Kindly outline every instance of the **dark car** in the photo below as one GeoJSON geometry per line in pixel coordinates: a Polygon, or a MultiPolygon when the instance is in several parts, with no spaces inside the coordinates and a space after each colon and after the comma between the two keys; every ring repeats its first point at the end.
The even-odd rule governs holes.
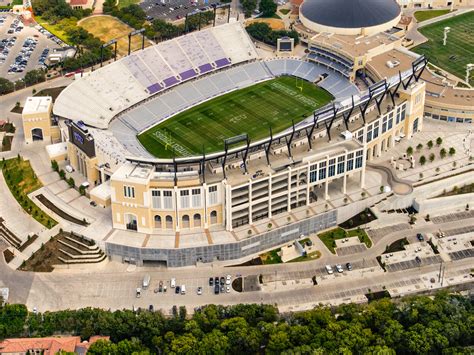
{"type": "Polygon", "coordinates": [[[416,256],[415,260],[417,261],[415,262],[421,263],[421,258],[418,256],[416,256]]]}
{"type": "Polygon", "coordinates": [[[215,294],[219,294],[219,285],[216,283],[214,287],[214,292],[215,294]]]}
{"type": "Polygon", "coordinates": [[[220,279],[220,285],[224,285],[225,283],[225,279],[226,278],[222,277],[220,279]]]}
{"type": "Polygon", "coordinates": [[[149,307],[149,311],[152,312],[154,311],[154,306],[150,304],[149,307]]]}
{"type": "Polygon", "coordinates": [[[217,284],[219,284],[219,277],[215,277],[214,279],[214,283],[217,284]]]}
{"type": "Polygon", "coordinates": [[[175,288],[175,292],[176,294],[180,294],[181,288],[180,290],[180,286],[176,286],[175,288]]]}
{"type": "Polygon", "coordinates": [[[420,233],[417,234],[417,238],[420,242],[425,240],[424,239],[424,238],[422,234],[420,233]]]}
{"type": "Polygon", "coordinates": [[[209,286],[213,286],[214,282],[213,278],[211,276],[209,279],[209,286]]]}
{"type": "Polygon", "coordinates": [[[351,271],[353,268],[351,263],[349,262],[345,264],[347,265],[346,266],[347,270],[351,271]]]}

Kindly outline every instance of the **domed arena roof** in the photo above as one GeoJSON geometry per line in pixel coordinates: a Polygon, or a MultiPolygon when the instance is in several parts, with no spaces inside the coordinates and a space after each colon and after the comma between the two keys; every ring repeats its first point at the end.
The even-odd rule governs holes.
{"type": "MultiPolygon", "coordinates": [[[[325,27],[327,27],[326,31],[331,32],[330,28],[348,29],[350,33],[350,29],[361,29],[382,26],[386,24],[390,27],[397,23],[400,17],[401,11],[399,6],[395,0],[305,0],[300,9],[300,17],[306,26],[319,32],[323,32],[325,27]],[[317,24],[314,26],[308,26],[307,22],[317,24]]],[[[381,32],[387,28],[380,28],[381,32]]],[[[335,30],[336,34],[339,31],[335,30]]]]}

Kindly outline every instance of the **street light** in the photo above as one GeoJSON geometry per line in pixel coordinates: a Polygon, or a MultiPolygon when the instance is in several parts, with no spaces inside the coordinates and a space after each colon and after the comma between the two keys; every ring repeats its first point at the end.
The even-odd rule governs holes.
{"type": "Polygon", "coordinates": [[[469,85],[469,79],[471,71],[474,70],[474,64],[470,63],[466,65],[466,76],[465,80],[468,85],[469,85]]]}
{"type": "Polygon", "coordinates": [[[450,31],[450,27],[445,27],[444,30],[444,32],[443,45],[446,46],[447,39],[447,35],[450,31]]]}

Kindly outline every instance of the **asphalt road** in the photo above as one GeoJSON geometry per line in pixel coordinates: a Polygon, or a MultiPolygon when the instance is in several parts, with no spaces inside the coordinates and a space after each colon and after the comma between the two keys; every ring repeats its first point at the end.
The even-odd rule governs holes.
{"type": "MultiPolygon", "coordinates": [[[[376,245],[360,254],[340,257],[332,255],[310,262],[244,267],[195,267],[175,269],[138,268],[134,270],[127,269],[127,265],[115,263],[100,267],[93,266],[86,270],[75,269],[56,271],[52,273],[29,273],[11,270],[2,260],[0,264],[0,284],[10,288],[10,302],[26,303],[29,308],[37,307],[40,311],[91,306],[115,309],[138,307],[146,308],[150,304],[167,312],[175,305],[185,305],[190,312],[194,307],[211,303],[221,304],[254,303],[271,303],[286,308],[304,304],[309,305],[334,299],[344,299],[349,300],[353,297],[361,296],[369,290],[375,291],[385,286],[394,288],[421,282],[422,275],[433,275],[439,268],[439,263],[385,273],[374,263],[375,257],[384,252],[386,245],[409,234],[433,232],[441,228],[445,230],[474,224],[474,218],[439,224],[427,224],[416,226],[410,231],[399,231],[388,234],[379,240],[376,245]],[[214,295],[208,284],[209,277],[224,276],[229,274],[235,277],[238,273],[244,277],[262,274],[265,280],[278,280],[278,282],[270,282],[260,291],[239,293],[235,291],[226,294],[214,295]],[[153,290],[162,279],[167,285],[172,277],[177,279],[177,285],[186,284],[187,295],[177,295],[169,288],[167,294],[155,294],[153,290]],[[343,274],[325,275],[323,269],[325,264],[343,264],[348,261],[353,262],[354,270],[343,274]],[[144,291],[138,300],[135,296],[135,291],[146,274],[151,275],[151,287],[144,291]],[[312,274],[317,275],[319,284],[312,287],[307,279],[298,279],[299,275],[308,276],[312,274]],[[201,285],[204,289],[204,295],[196,295],[196,287],[201,285]]],[[[472,258],[465,258],[456,261],[444,263],[447,277],[468,272],[472,264],[472,258]]]]}

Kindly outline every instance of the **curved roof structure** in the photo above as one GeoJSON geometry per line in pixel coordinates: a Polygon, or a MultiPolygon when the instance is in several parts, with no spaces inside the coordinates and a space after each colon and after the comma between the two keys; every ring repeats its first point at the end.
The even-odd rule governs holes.
{"type": "Polygon", "coordinates": [[[381,32],[389,28],[398,23],[401,13],[400,7],[395,0],[306,0],[300,8],[300,17],[304,25],[318,32],[331,32],[350,35],[357,34],[371,34],[375,32],[381,32]]]}

